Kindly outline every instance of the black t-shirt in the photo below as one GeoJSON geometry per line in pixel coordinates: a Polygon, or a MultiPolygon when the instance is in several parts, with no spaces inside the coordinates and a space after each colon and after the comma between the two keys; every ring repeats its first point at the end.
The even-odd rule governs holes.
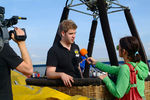
{"type": "Polygon", "coordinates": [[[11,84],[10,69],[13,69],[17,67],[23,60],[18,56],[17,55],[9,45],[8,43],[6,44],[5,44],[3,49],[0,53],[0,100],[11,100],[13,99],[12,94],[11,84]]]}
{"type": "Polygon", "coordinates": [[[49,50],[47,56],[47,60],[46,65],[49,66],[56,66],[56,72],[63,72],[70,75],[75,78],[81,78],[81,75],[79,69],[78,70],[79,63],[81,59],[79,52],[79,47],[75,44],[74,43],[71,45],[71,49],[70,51],[66,48],[62,46],[60,42],[58,44],[54,44],[49,50]]]}

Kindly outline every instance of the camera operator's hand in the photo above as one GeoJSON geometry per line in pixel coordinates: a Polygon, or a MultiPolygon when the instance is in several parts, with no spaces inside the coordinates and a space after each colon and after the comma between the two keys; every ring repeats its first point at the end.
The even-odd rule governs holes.
{"type": "MultiPolygon", "coordinates": [[[[24,36],[25,34],[24,31],[22,29],[15,27],[14,29],[16,33],[17,36],[24,36]]],[[[11,36],[12,39],[17,43],[22,41],[18,41],[15,39],[15,35],[13,34],[11,36]]],[[[22,42],[23,42],[23,41],[22,42]]]]}

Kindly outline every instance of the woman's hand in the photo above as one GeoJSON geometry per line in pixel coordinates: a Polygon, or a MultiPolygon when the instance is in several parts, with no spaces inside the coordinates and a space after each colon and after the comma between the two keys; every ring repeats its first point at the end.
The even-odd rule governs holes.
{"type": "Polygon", "coordinates": [[[108,73],[104,74],[103,74],[97,77],[100,78],[102,80],[109,75],[108,74],[108,73]]]}
{"type": "Polygon", "coordinates": [[[93,58],[92,57],[88,57],[87,60],[88,64],[90,64],[95,65],[97,61],[93,58]]]}

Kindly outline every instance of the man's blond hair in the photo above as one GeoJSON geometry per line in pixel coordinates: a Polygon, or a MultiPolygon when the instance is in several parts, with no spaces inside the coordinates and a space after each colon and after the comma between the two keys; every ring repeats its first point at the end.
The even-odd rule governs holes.
{"type": "Polygon", "coordinates": [[[77,25],[71,20],[64,20],[60,23],[59,28],[59,32],[63,32],[62,31],[66,32],[70,29],[77,29],[77,25]]]}

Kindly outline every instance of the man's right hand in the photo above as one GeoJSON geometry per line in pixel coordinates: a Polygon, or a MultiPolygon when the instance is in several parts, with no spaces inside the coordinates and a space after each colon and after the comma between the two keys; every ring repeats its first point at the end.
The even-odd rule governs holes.
{"type": "MultiPolygon", "coordinates": [[[[25,34],[23,30],[19,28],[15,27],[14,30],[15,30],[17,35],[20,36],[24,36],[25,34]]],[[[15,38],[14,34],[12,34],[11,37],[13,40],[14,41],[18,44],[19,42],[23,42],[21,41],[17,41],[15,38]]]]}
{"type": "Polygon", "coordinates": [[[61,73],[61,78],[64,83],[64,85],[68,87],[72,87],[72,84],[70,84],[74,82],[73,77],[64,73],[61,73]]]}

